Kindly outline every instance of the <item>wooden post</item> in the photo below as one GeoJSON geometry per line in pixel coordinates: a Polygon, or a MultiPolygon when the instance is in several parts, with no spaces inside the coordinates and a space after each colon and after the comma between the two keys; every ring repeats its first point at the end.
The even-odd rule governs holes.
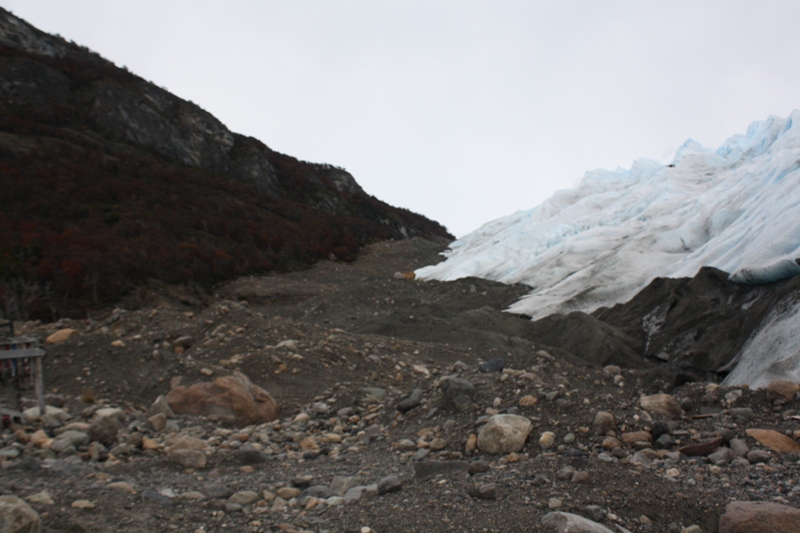
{"type": "Polygon", "coordinates": [[[38,401],[40,412],[40,416],[44,417],[46,413],[46,407],[44,397],[43,374],[43,368],[42,357],[34,357],[35,389],[35,393],[38,401]]]}

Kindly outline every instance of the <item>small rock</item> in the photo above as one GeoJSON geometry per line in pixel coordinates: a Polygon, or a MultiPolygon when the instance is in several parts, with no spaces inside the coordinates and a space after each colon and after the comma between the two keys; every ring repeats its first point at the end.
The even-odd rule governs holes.
{"type": "Polygon", "coordinates": [[[25,498],[28,502],[39,505],[54,505],[55,502],[49,492],[44,489],[43,491],[30,495],[25,498]]]}
{"type": "Polygon", "coordinates": [[[275,492],[276,496],[283,499],[288,501],[290,499],[299,497],[302,491],[294,487],[282,487],[275,492]]]}
{"type": "Polygon", "coordinates": [[[383,478],[379,480],[378,485],[378,494],[382,495],[395,492],[400,491],[402,487],[401,481],[399,477],[395,475],[391,475],[383,478]]]}
{"type": "Polygon", "coordinates": [[[96,507],[94,503],[88,500],[77,500],[72,502],[71,507],[79,509],[93,509],[96,507]]]}
{"type": "Polygon", "coordinates": [[[480,499],[493,500],[497,498],[497,485],[493,483],[488,483],[479,485],[475,489],[475,496],[480,499]]]}
{"type": "Polygon", "coordinates": [[[552,432],[547,431],[542,433],[539,439],[539,447],[544,450],[551,448],[554,444],[556,435],[552,432]]]}
{"type": "Polygon", "coordinates": [[[123,481],[119,481],[117,482],[112,482],[107,485],[106,484],[106,488],[122,492],[134,493],[135,491],[133,485],[127,482],[123,481]]]}
{"type": "Polygon", "coordinates": [[[599,435],[606,435],[610,431],[616,428],[614,417],[610,412],[598,411],[592,424],[592,428],[595,433],[599,435]]]}
{"type": "Polygon", "coordinates": [[[765,450],[753,450],[747,453],[746,457],[748,461],[752,464],[763,463],[769,463],[772,459],[772,455],[765,450]]]}
{"type": "Polygon", "coordinates": [[[423,391],[419,389],[414,389],[410,394],[399,402],[396,407],[399,412],[403,413],[408,412],[421,404],[423,399],[423,391]]]}
{"type": "Polygon", "coordinates": [[[243,506],[247,506],[259,500],[259,496],[255,491],[240,491],[235,493],[228,498],[228,502],[236,504],[243,506]]]}
{"type": "Polygon", "coordinates": [[[65,328],[59,330],[52,334],[47,337],[45,341],[46,344],[59,344],[64,342],[77,332],[77,331],[71,328],[65,328]]]}
{"type": "Polygon", "coordinates": [[[493,358],[483,363],[479,367],[479,371],[489,373],[494,372],[501,372],[505,366],[505,361],[501,358],[493,358]]]}

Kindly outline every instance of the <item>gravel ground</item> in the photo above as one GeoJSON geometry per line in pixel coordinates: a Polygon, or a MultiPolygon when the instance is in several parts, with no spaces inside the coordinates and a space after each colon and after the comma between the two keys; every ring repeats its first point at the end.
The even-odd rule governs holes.
{"type": "MultiPolygon", "coordinates": [[[[20,332],[42,338],[63,327],[77,330],[67,341],[48,347],[45,374],[49,404],[61,406],[70,418],[51,417],[4,429],[0,439],[0,493],[26,498],[42,517],[43,531],[377,531],[540,531],[542,517],[553,509],[579,514],[618,531],[679,531],[691,525],[713,533],[726,504],[733,500],[772,501],[797,506],[800,501],[797,452],[747,434],[748,429],[774,430],[794,443],[797,420],[793,396],[776,400],[765,392],[698,382],[670,388],[651,370],[592,367],[551,347],[514,334],[524,328],[525,319],[501,312],[526,289],[472,279],[446,283],[417,281],[394,276],[434,261],[445,244],[416,239],[375,245],[356,263],[325,262],[305,272],[239,279],[209,294],[185,288],[152,286],[138,292],[117,309],[83,321],[19,325],[20,332]],[[226,427],[208,418],[177,416],[162,427],[151,420],[155,398],[169,391],[171,378],[180,375],[188,382],[205,381],[240,370],[273,395],[283,411],[277,421],[241,428],[226,427]],[[475,437],[496,414],[513,414],[530,420],[530,435],[518,451],[490,454],[475,445],[475,437]],[[182,437],[195,437],[206,445],[204,468],[181,464],[170,454],[182,437]],[[642,407],[640,397],[667,392],[678,412],[642,407]],[[451,395],[448,375],[467,381],[475,388],[466,399],[451,395]],[[62,444],[69,430],[102,439],[62,444]],[[108,415],[118,421],[113,436],[97,432],[108,415]],[[502,357],[504,369],[482,373],[480,365],[502,357]],[[608,413],[614,425],[600,424],[597,412],[608,413]],[[704,442],[707,450],[686,448],[704,442]]],[[[4,405],[15,408],[13,388],[2,387],[4,405]]]]}

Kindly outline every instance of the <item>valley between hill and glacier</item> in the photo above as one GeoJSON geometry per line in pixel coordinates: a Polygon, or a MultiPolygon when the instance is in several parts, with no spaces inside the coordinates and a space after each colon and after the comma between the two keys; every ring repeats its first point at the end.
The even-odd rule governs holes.
{"type": "MultiPolygon", "coordinates": [[[[307,271],[244,277],[222,284],[211,293],[155,281],[132,292],[118,307],[78,320],[18,323],[16,332],[49,341],[45,368],[48,415],[9,412],[0,439],[0,516],[29,521],[28,531],[298,531],[333,532],[464,531],[725,532],[796,531],[800,504],[800,460],[796,331],[800,218],[797,211],[798,141],[797,111],[787,119],[771,118],[712,151],[687,142],[670,166],[641,160],[628,170],[590,172],[576,189],[559,193],[539,207],[492,222],[449,246],[445,261],[435,264],[448,243],[436,237],[374,243],[353,262],[321,261],[307,271]],[[282,411],[277,420],[239,423],[223,411],[200,416],[173,413],[163,399],[175,378],[196,384],[239,373],[271,393],[282,411]]],[[[11,388],[5,387],[3,405],[15,403],[11,388]]],[[[26,391],[22,407],[34,403],[26,391]]]]}

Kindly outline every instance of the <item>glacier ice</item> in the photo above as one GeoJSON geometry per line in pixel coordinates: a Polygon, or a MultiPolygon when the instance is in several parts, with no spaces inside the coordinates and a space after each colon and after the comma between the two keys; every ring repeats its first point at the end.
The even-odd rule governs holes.
{"type": "Polygon", "coordinates": [[[795,111],[787,118],[774,117],[752,124],[744,135],[734,135],[714,151],[690,139],[682,146],[669,166],[645,159],[635,161],[630,169],[589,171],[575,188],[558,192],[538,206],[488,223],[450,245],[445,262],[416,270],[419,279],[451,280],[469,276],[530,285],[532,291],[508,310],[539,318],[556,312],[587,311],[628,300],[656,277],[693,277],[702,266],[712,266],[730,273],[732,280],[745,283],[762,283],[800,274],[800,111],[795,111]]]}

